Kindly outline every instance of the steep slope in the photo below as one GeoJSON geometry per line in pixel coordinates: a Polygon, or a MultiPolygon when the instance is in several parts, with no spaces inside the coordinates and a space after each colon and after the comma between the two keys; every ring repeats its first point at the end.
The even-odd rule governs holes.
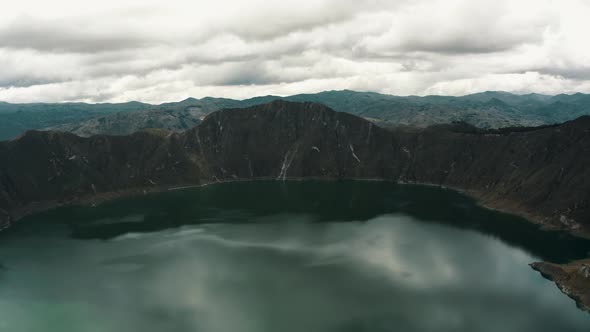
{"type": "Polygon", "coordinates": [[[272,103],[239,110],[225,110],[211,114],[198,126],[184,133],[149,131],[121,137],[101,136],[81,138],[71,134],[52,132],[29,132],[20,139],[0,144],[0,208],[17,216],[27,210],[35,202],[77,199],[81,196],[125,190],[159,189],[170,186],[199,184],[225,180],[260,178],[372,178],[403,182],[430,183],[458,188],[482,200],[484,204],[524,215],[543,224],[574,230],[589,225],[590,218],[590,117],[584,117],[558,126],[528,130],[485,131],[464,125],[441,125],[418,130],[386,130],[353,115],[333,111],[319,104],[276,101],[272,103]]]}
{"type": "Polygon", "coordinates": [[[590,117],[585,117],[559,126],[527,131],[484,131],[456,126],[436,126],[421,130],[400,130],[388,131],[349,114],[332,112],[316,104],[275,103],[240,111],[226,110],[212,114],[195,130],[201,134],[200,142],[206,142],[203,152],[210,165],[216,165],[210,170],[219,178],[228,178],[234,175],[239,178],[268,176],[285,178],[293,177],[348,178],[376,178],[402,182],[430,183],[459,188],[477,196],[486,204],[522,214],[544,223],[574,228],[590,221],[589,191],[590,187],[590,117]],[[206,149],[216,149],[217,154],[206,149]]]}

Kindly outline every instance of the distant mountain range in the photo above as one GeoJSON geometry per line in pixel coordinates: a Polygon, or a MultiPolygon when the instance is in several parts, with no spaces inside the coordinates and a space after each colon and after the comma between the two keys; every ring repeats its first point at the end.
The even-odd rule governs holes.
{"type": "Polygon", "coordinates": [[[578,93],[571,95],[564,94],[553,96],[537,94],[518,95],[505,92],[490,91],[458,97],[444,96],[395,96],[376,93],[345,91],[328,91],[315,94],[303,94],[285,97],[267,96],[241,100],[208,97],[201,99],[189,98],[179,102],[156,105],[134,102],[115,104],[92,104],[78,103],[44,104],[18,104],[0,103],[0,140],[11,139],[30,129],[44,129],[71,132],[81,136],[90,136],[95,134],[126,135],[142,129],[154,128],[180,132],[195,126],[208,114],[226,108],[242,108],[266,103],[278,99],[300,102],[309,101],[323,104],[337,111],[348,113],[363,117],[385,127],[400,126],[426,127],[431,125],[449,123],[460,121],[482,128],[495,128],[525,126],[535,126],[565,122],[590,113],[590,95],[578,93]]]}
{"type": "Polygon", "coordinates": [[[143,110],[149,109],[152,105],[136,102],[109,104],[64,103],[47,103],[13,104],[0,102],[0,140],[4,140],[13,138],[27,130],[44,128],[69,123],[81,122],[90,119],[108,115],[113,113],[143,110]]]}

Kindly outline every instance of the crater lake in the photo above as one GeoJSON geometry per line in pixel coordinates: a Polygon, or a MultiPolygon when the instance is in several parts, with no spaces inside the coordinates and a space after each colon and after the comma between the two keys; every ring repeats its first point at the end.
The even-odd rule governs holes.
{"type": "Polygon", "coordinates": [[[529,267],[529,263],[541,260],[560,263],[589,256],[590,242],[564,233],[544,231],[524,219],[477,206],[477,202],[452,190],[434,187],[363,181],[322,182],[316,181],[259,182],[227,183],[114,200],[95,206],[73,206],[60,208],[27,217],[0,235],[0,332],[30,332],[201,331],[205,332],[386,331],[507,331],[589,331],[590,315],[577,308],[575,302],[562,294],[554,284],[529,267]]]}

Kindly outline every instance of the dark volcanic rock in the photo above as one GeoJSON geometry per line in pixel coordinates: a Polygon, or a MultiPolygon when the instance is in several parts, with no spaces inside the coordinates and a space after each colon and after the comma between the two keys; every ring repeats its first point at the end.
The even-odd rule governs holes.
{"type": "Polygon", "coordinates": [[[590,117],[584,117],[560,126],[524,131],[490,132],[486,131],[464,132],[453,126],[436,126],[421,130],[403,130],[389,131],[349,114],[334,112],[320,105],[277,102],[239,111],[226,110],[212,114],[202,124],[187,135],[198,133],[203,148],[202,153],[211,173],[218,179],[272,177],[281,179],[306,177],[323,178],[372,178],[403,182],[429,183],[458,188],[478,197],[487,205],[522,214],[543,223],[574,230],[589,222],[590,158],[590,117]]]}
{"type": "Polygon", "coordinates": [[[590,117],[585,117],[557,126],[531,130],[498,131],[466,130],[464,125],[443,125],[420,129],[387,130],[361,118],[345,113],[335,112],[319,104],[276,101],[271,103],[238,110],[223,110],[207,116],[200,125],[183,133],[150,130],[127,136],[97,136],[83,138],[67,133],[30,131],[17,140],[0,143],[0,209],[17,218],[33,209],[110,193],[133,192],[240,179],[269,178],[381,179],[400,182],[427,183],[457,188],[477,197],[486,205],[522,215],[546,225],[574,230],[588,226],[590,219],[590,117]]]}

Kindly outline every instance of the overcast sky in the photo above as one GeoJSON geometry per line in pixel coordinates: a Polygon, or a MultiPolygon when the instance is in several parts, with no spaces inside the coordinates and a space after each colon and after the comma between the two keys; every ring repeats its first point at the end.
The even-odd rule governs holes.
{"type": "Polygon", "coordinates": [[[135,100],[156,103],[194,97],[214,96],[240,98],[271,94],[280,95],[346,89],[373,91],[399,95],[430,94],[458,95],[487,90],[502,90],[520,93],[534,92],[552,94],[590,91],[590,0],[280,0],[217,0],[213,1],[187,0],[99,0],[0,0],[0,100],[12,102],[57,101],[117,102],[135,100]]]}

